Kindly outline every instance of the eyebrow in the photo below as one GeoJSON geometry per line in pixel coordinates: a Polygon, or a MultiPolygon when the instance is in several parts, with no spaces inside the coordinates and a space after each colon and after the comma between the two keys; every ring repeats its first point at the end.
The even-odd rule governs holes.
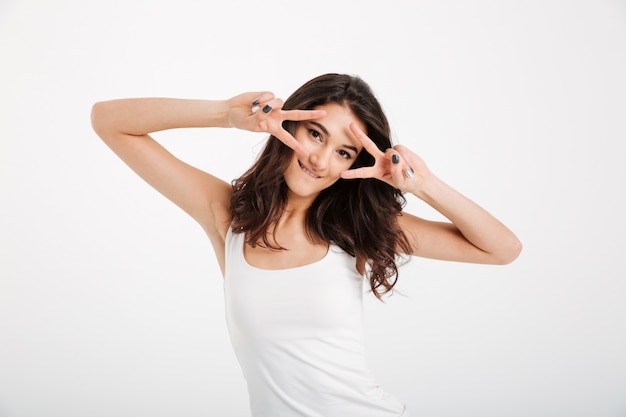
{"type": "MultiPolygon", "coordinates": [[[[331,137],[331,136],[327,129],[321,123],[314,121],[310,121],[310,123],[314,125],[320,129],[323,133],[329,137],[331,137]]],[[[355,152],[355,153],[359,153],[358,152],[357,148],[351,145],[344,144],[342,146],[355,152]]]]}
{"type": "Polygon", "coordinates": [[[316,126],[321,130],[322,130],[324,134],[330,137],[331,136],[327,129],[321,124],[318,122],[314,121],[310,121],[310,123],[316,126]]]}

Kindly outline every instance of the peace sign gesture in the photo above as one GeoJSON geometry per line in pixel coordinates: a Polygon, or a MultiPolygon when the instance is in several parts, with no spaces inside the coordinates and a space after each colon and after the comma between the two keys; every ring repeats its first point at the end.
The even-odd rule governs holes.
{"type": "Polygon", "coordinates": [[[327,115],[325,110],[282,110],[283,100],[275,97],[272,92],[251,92],[238,95],[228,100],[229,108],[228,121],[231,127],[257,132],[266,132],[274,136],[301,156],[308,157],[309,153],[292,135],[283,128],[283,122],[287,120],[292,121],[299,121],[315,119],[327,115]]]}
{"type": "Polygon", "coordinates": [[[373,166],[365,167],[343,171],[340,176],[345,179],[364,178],[375,178],[385,182],[403,191],[407,191],[417,194],[420,190],[426,178],[430,176],[430,172],[422,159],[407,148],[401,145],[397,145],[382,152],[377,146],[356,124],[352,123],[349,128],[366,150],[374,157],[375,161],[373,166]]]}

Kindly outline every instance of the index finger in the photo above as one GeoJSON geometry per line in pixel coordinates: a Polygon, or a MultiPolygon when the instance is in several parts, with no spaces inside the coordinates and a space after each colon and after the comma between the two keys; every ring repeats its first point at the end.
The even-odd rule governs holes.
{"type": "Polygon", "coordinates": [[[301,121],[315,119],[323,117],[327,114],[325,110],[283,110],[283,119],[291,121],[301,121]]]}
{"type": "Polygon", "coordinates": [[[361,143],[366,150],[376,159],[384,155],[384,154],[370,138],[354,123],[351,123],[349,127],[355,136],[361,143]]]}
{"type": "Polygon", "coordinates": [[[376,178],[378,171],[376,167],[370,166],[372,167],[364,167],[353,169],[346,170],[340,173],[340,177],[344,179],[370,178],[376,178]]]}
{"type": "Polygon", "coordinates": [[[309,153],[304,146],[303,146],[288,132],[281,128],[274,132],[269,132],[272,134],[282,142],[286,145],[292,149],[299,155],[306,158],[309,156],[309,153]]]}

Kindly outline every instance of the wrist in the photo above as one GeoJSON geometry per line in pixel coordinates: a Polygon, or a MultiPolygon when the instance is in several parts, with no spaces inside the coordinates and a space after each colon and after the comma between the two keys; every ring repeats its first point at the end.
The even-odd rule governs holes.
{"type": "Polygon", "coordinates": [[[430,203],[436,200],[442,189],[445,185],[441,180],[432,173],[428,173],[428,175],[421,178],[414,190],[411,190],[412,194],[424,201],[430,203]]]}
{"type": "Polygon", "coordinates": [[[228,100],[214,100],[208,102],[208,105],[204,112],[206,117],[207,125],[211,127],[220,127],[227,128],[232,127],[231,123],[229,119],[230,111],[230,106],[228,100]]]}

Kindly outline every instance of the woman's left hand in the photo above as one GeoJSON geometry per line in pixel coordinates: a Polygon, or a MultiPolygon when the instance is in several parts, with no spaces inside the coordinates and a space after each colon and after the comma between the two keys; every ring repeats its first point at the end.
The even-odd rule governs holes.
{"type": "Polygon", "coordinates": [[[430,175],[430,171],[422,159],[407,148],[401,145],[397,145],[382,152],[376,145],[356,124],[352,123],[350,126],[351,131],[367,151],[374,157],[375,161],[374,166],[358,168],[344,171],[341,174],[341,178],[347,179],[362,178],[375,178],[385,182],[405,192],[411,192],[417,195],[430,175]]]}
{"type": "Polygon", "coordinates": [[[356,178],[375,178],[385,182],[405,192],[410,192],[428,204],[451,222],[429,221],[407,214],[399,217],[399,225],[406,232],[413,249],[412,255],[444,260],[491,264],[504,264],[512,262],[521,252],[521,244],[515,235],[498,220],[481,207],[446,184],[431,173],[422,159],[407,148],[399,145],[381,152],[371,139],[355,125],[351,124],[350,129],[376,161],[373,166],[343,171],[340,176],[345,179],[356,178]]]}

